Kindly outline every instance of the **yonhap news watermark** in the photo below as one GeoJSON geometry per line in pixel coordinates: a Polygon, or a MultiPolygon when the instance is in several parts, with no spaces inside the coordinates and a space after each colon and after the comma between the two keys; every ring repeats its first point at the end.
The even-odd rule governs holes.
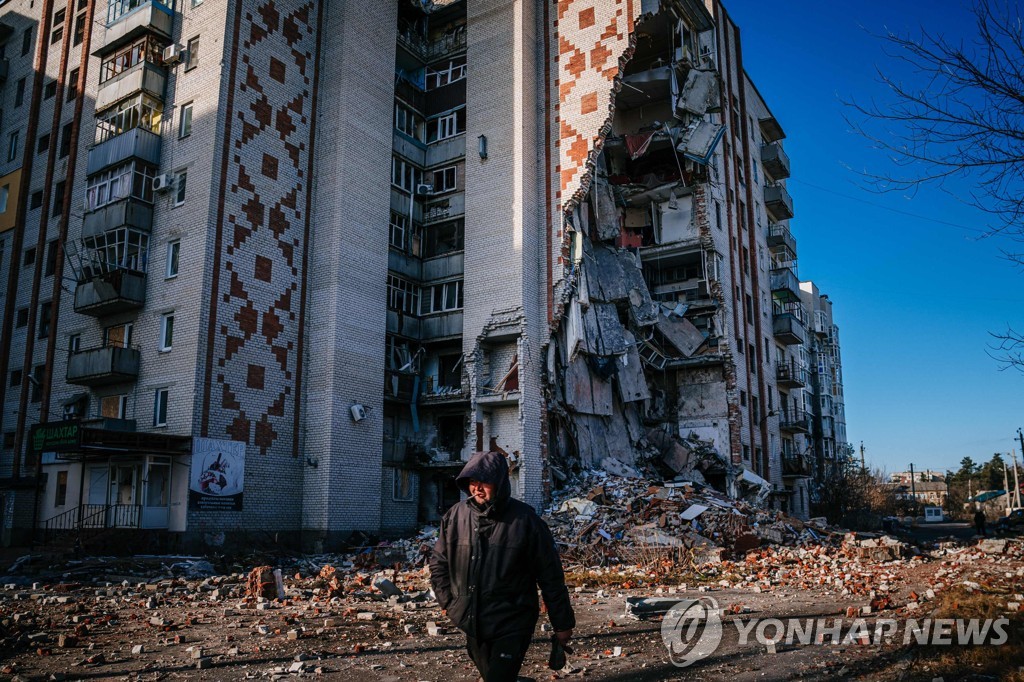
{"type": "Polygon", "coordinates": [[[766,648],[769,653],[775,652],[780,645],[848,645],[911,644],[937,646],[1002,645],[1008,641],[1010,622],[1007,618],[984,619],[909,618],[904,620],[827,617],[760,618],[722,620],[720,609],[715,599],[706,598],[681,600],[666,613],[662,622],[661,633],[671,662],[678,667],[686,667],[715,653],[730,629],[735,628],[740,648],[755,645],[766,648]]]}

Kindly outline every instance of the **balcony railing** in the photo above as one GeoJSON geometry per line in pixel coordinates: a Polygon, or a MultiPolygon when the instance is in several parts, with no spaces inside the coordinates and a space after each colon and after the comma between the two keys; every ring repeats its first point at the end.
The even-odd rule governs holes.
{"type": "Polygon", "coordinates": [[[103,347],[81,350],[73,353],[69,356],[66,378],[68,383],[87,386],[97,386],[134,381],[138,378],[140,362],[140,354],[137,349],[118,346],[103,346],[103,347]]]}
{"type": "Polygon", "coordinates": [[[106,81],[100,86],[96,96],[95,109],[99,112],[132,95],[144,92],[163,100],[166,81],[166,69],[146,60],[138,64],[106,81]]]}
{"type": "Polygon", "coordinates": [[[803,409],[791,409],[780,412],[779,419],[779,426],[781,431],[796,433],[808,433],[810,430],[810,421],[809,416],[803,409]]]}
{"type": "Polygon", "coordinates": [[[795,259],[797,254],[797,243],[787,225],[774,224],[769,226],[767,241],[769,247],[777,247],[781,246],[785,248],[786,254],[790,259],[795,259]]]}
{"type": "Polygon", "coordinates": [[[44,523],[44,542],[49,543],[59,534],[75,531],[84,539],[95,535],[104,530],[115,528],[139,528],[141,517],[141,505],[115,504],[83,504],[47,519],[44,523]]]}
{"type": "Polygon", "coordinates": [[[161,140],[160,136],[148,130],[138,127],[124,132],[92,147],[88,152],[87,167],[87,175],[92,175],[112,166],[115,166],[132,159],[137,159],[158,166],[160,158],[161,140]]]}
{"type": "Polygon", "coordinates": [[[781,313],[773,316],[773,333],[776,339],[786,345],[793,345],[805,343],[805,333],[802,325],[792,313],[781,313]]]}
{"type": "Polygon", "coordinates": [[[426,62],[431,62],[467,49],[467,35],[464,25],[451,32],[445,34],[435,40],[430,41],[409,28],[398,31],[398,39],[401,44],[426,62]]]}
{"type": "Polygon", "coordinates": [[[770,273],[770,283],[773,294],[783,301],[799,301],[801,292],[799,279],[795,273],[795,267],[789,266],[771,268],[770,273]]]}
{"type": "Polygon", "coordinates": [[[806,477],[811,475],[811,467],[809,459],[802,455],[791,455],[784,452],[781,460],[783,477],[806,477]]]}
{"type": "Polygon", "coordinates": [[[807,382],[807,370],[793,361],[777,365],[776,372],[777,383],[780,387],[793,388],[799,388],[805,386],[807,382]]]}
{"type": "Polygon", "coordinates": [[[96,317],[100,317],[133,310],[143,307],[145,302],[146,284],[146,277],[144,273],[126,270],[116,270],[99,274],[78,284],[75,291],[74,308],[76,312],[96,317]]]}
{"type": "Polygon", "coordinates": [[[761,149],[761,158],[764,171],[777,180],[788,178],[790,175],[790,159],[783,149],[779,141],[764,144],[761,149]]]}
{"type": "Polygon", "coordinates": [[[771,219],[777,222],[790,219],[794,214],[793,201],[783,185],[769,185],[764,187],[764,195],[765,207],[768,212],[771,219]]]}
{"type": "Polygon", "coordinates": [[[107,26],[104,38],[92,54],[99,56],[108,54],[148,33],[169,41],[172,34],[173,11],[161,2],[151,0],[147,1],[135,0],[110,0],[108,5],[107,26]]]}

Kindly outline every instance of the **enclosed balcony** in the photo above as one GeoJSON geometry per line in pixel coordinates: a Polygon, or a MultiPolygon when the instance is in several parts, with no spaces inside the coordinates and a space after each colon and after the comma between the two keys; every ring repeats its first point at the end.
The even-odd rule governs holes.
{"type": "Polygon", "coordinates": [[[811,473],[811,466],[809,458],[803,455],[791,455],[784,453],[781,459],[782,477],[789,478],[810,477],[811,473]]]}
{"type": "Polygon", "coordinates": [[[794,314],[790,313],[778,313],[773,316],[773,333],[776,339],[785,345],[793,345],[805,343],[805,334],[803,326],[794,314]]]}
{"type": "Polygon", "coordinates": [[[100,84],[96,98],[95,105],[96,111],[101,111],[130,96],[143,92],[163,100],[166,81],[166,70],[162,67],[148,61],[139,63],[100,84]]]}
{"type": "Polygon", "coordinates": [[[773,296],[784,301],[799,301],[801,292],[799,279],[795,273],[795,261],[792,261],[787,264],[772,268],[770,272],[770,283],[773,296]]]}
{"type": "Polygon", "coordinates": [[[781,431],[791,433],[808,433],[810,430],[810,421],[809,416],[803,409],[791,409],[781,411],[779,415],[779,427],[781,431]]]}
{"type": "Polygon", "coordinates": [[[761,151],[761,160],[764,171],[776,180],[781,180],[790,177],[790,160],[788,156],[785,152],[780,142],[772,142],[762,145],[761,151]]]}
{"type": "Polygon", "coordinates": [[[805,386],[807,382],[807,372],[805,368],[800,366],[794,360],[787,363],[781,363],[777,365],[776,372],[777,385],[781,388],[801,388],[805,386]]]}
{"type": "Polygon", "coordinates": [[[100,317],[138,309],[144,306],[146,290],[146,274],[138,272],[125,270],[117,270],[100,274],[78,284],[75,291],[74,308],[76,312],[95,317],[100,317]]]}
{"type": "Polygon", "coordinates": [[[784,187],[780,185],[769,185],[764,187],[764,197],[765,207],[772,221],[777,222],[790,219],[794,216],[794,211],[792,199],[784,187]]]}
{"type": "Polygon", "coordinates": [[[152,34],[167,40],[171,38],[174,13],[166,4],[156,1],[124,0],[110,0],[107,7],[106,24],[106,32],[102,42],[93,54],[101,57],[147,34],[152,34]]]}
{"type": "Polygon", "coordinates": [[[137,159],[155,165],[159,165],[161,144],[160,136],[141,127],[137,127],[122,133],[103,142],[91,148],[88,153],[87,168],[87,175],[95,174],[109,167],[114,166],[133,159],[137,159]]]}
{"type": "Polygon", "coordinates": [[[105,346],[76,352],[69,356],[66,378],[68,383],[87,386],[97,386],[134,381],[138,378],[140,362],[140,354],[137,349],[118,346],[105,346]]]}
{"type": "Polygon", "coordinates": [[[86,214],[83,221],[82,238],[96,237],[109,231],[121,228],[131,228],[148,233],[152,230],[153,216],[153,208],[142,200],[131,197],[108,204],[86,214]]]}
{"type": "Polygon", "coordinates": [[[797,255],[797,243],[787,225],[774,224],[769,226],[767,238],[768,246],[775,252],[782,250],[785,256],[789,259],[795,259],[797,255]]]}

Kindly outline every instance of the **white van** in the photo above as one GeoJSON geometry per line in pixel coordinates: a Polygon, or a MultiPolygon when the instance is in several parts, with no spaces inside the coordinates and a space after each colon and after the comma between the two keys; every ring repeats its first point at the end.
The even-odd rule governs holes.
{"type": "Polygon", "coordinates": [[[939,523],[944,521],[944,515],[941,507],[924,507],[924,523],[939,523]]]}

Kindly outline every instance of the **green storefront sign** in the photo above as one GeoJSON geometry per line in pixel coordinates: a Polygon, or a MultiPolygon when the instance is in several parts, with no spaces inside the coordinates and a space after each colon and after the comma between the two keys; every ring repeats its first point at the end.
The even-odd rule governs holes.
{"type": "Polygon", "coordinates": [[[29,442],[34,453],[51,452],[66,452],[79,450],[81,443],[81,426],[78,422],[68,421],[37,424],[30,427],[29,442]]]}

